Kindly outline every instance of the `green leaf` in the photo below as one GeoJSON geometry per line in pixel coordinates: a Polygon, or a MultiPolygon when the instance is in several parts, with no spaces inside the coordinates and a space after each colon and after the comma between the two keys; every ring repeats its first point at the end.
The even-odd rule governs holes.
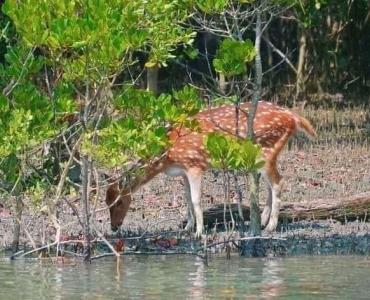
{"type": "Polygon", "coordinates": [[[260,161],[261,153],[261,146],[253,144],[253,142],[249,140],[239,140],[232,136],[227,136],[221,133],[211,133],[207,135],[205,142],[206,147],[211,159],[211,164],[215,167],[223,169],[236,169],[245,172],[256,171],[264,165],[264,161],[260,161]]]}
{"type": "Polygon", "coordinates": [[[86,41],[77,41],[73,43],[72,43],[71,47],[77,49],[83,48],[84,47],[88,45],[88,42],[86,41]]]}
{"type": "Polygon", "coordinates": [[[225,10],[225,9],[229,3],[229,0],[197,0],[196,3],[200,9],[204,12],[209,14],[220,13],[225,10]]]}
{"type": "Polygon", "coordinates": [[[189,47],[185,49],[184,52],[189,59],[194,59],[198,57],[199,55],[199,50],[197,48],[189,47]]]}
{"type": "Polygon", "coordinates": [[[9,104],[7,99],[4,95],[0,94],[0,113],[2,112],[6,112],[9,108],[9,104]]]}
{"type": "Polygon", "coordinates": [[[255,49],[252,42],[250,40],[244,41],[237,41],[231,38],[226,38],[220,45],[219,49],[217,50],[216,57],[213,61],[213,66],[217,72],[225,74],[227,76],[231,76],[240,75],[246,72],[246,64],[254,59],[255,55],[255,49]]]}

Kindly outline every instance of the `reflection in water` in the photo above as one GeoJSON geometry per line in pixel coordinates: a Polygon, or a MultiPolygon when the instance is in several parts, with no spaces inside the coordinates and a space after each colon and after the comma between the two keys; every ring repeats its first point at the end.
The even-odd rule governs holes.
{"type": "Polygon", "coordinates": [[[55,292],[54,299],[59,300],[63,299],[62,298],[63,288],[63,272],[62,268],[58,267],[57,270],[57,271],[54,276],[55,276],[55,292]]]}
{"type": "Polygon", "coordinates": [[[188,279],[190,282],[189,291],[188,293],[191,299],[203,299],[205,295],[204,295],[206,283],[205,272],[205,265],[201,259],[197,257],[196,260],[197,261],[193,264],[197,267],[195,272],[189,272],[188,279]]]}
{"type": "MultiPolygon", "coordinates": [[[[123,265],[124,258],[119,257],[115,259],[116,265],[116,274],[115,278],[116,286],[116,291],[118,292],[120,288],[121,275],[121,271],[124,266],[123,265]]],[[[124,277],[121,279],[124,280],[124,277]]]]}
{"type": "Polygon", "coordinates": [[[266,259],[264,264],[262,280],[261,293],[261,297],[269,299],[273,299],[277,298],[283,294],[284,290],[284,278],[283,265],[282,260],[278,259],[266,259]]]}
{"type": "Polygon", "coordinates": [[[114,259],[106,259],[87,264],[76,262],[57,263],[28,261],[0,261],[0,299],[120,299],[312,299],[367,299],[370,293],[368,281],[370,274],[370,258],[349,256],[315,257],[284,258],[276,259],[245,259],[233,256],[230,260],[220,257],[212,259],[207,267],[200,259],[190,256],[166,256],[150,257],[124,257],[119,263],[114,259]]]}

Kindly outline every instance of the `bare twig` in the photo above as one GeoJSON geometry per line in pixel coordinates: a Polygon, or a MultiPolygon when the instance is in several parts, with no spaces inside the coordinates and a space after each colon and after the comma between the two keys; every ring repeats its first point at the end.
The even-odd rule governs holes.
{"type": "MultiPolygon", "coordinates": [[[[104,236],[95,226],[94,228],[95,232],[99,235],[97,236],[103,240],[103,241],[109,248],[117,258],[121,255],[115,250],[115,248],[113,246],[104,236]]],[[[91,257],[90,259],[92,259],[91,257]]]]}
{"type": "Polygon", "coordinates": [[[298,73],[297,69],[295,67],[286,54],[285,54],[274,45],[266,36],[262,36],[263,39],[273,50],[275,52],[283,59],[294,72],[296,74],[298,73]]]}

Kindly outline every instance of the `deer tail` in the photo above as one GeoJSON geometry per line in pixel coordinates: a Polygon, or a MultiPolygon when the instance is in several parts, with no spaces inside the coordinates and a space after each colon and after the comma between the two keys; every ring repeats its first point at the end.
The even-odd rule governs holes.
{"type": "Polygon", "coordinates": [[[317,134],[314,128],[309,121],[305,118],[301,116],[297,115],[297,120],[296,118],[298,130],[302,131],[303,132],[308,136],[312,138],[316,138],[317,136],[317,134]]]}

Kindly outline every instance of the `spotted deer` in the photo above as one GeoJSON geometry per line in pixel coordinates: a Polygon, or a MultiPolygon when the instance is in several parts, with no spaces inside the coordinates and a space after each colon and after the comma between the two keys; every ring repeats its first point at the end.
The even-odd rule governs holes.
{"type": "MultiPolygon", "coordinates": [[[[168,134],[171,146],[160,159],[144,167],[143,175],[137,177],[126,186],[122,187],[116,182],[107,189],[106,202],[110,209],[111,225],[113,232],[119,229],[129,208],[132,198],[132,194],[141,186],[149,181],[158,174],[163,172],[170,176],[180,176],[184,177],[186,199],[188,204],[188,222],[185,229],[192,230],[196,222],[196,235],[201,236],[203,229],[203,215],[200,202],[201,198],[201,183],[204,172],[210,167],[210,159],[204,144],[206,135],[212,132],[219,132],[228,135],[237,135],[244,139],[247,134],[247,118],[251,103],[241,104],[239,110],[233,105],[227,105],[199,112],[194,118],[198,121],[198,129],[194,130],[184,127],[172,128],[168,134]]],[[[261,221],[266,230],[270,232],[275,230],[277,226],[280,203],[280,196],[282,188],[282,178],[277,169],[277,158],[288,141],[298,130],[303,132],[310,137],[315,137],[316,133],[309,121],[295,113],[271,103],[260,101],[256,113],[254,123],[255,142],[261,145],[263,157],[265,163],[261,172],[268,185],[269,195],[261,217],[261,221]]]]}

